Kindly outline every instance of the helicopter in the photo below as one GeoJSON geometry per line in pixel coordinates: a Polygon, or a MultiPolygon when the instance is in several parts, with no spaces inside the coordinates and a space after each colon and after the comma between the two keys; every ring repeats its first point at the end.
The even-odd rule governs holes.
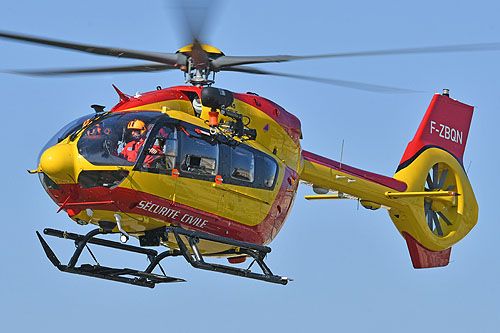
{"type": "MultiPolygon", "coordinates": [[[[184,73],[186,85],[163,88],[133,96],[124,93],[115,87],[120,102],[107,112],[101,105],[93,105],[94,114],[84,115],[62,128],[41,150],[38,168],[29,172],[37,174],[48,195],[76,224],[98,226],[84,235],[46,228],[43,234],[75,241],[76,248],[68,264],[62,264],[39,231],[37,236],[49,260],[61,271],[152,288],[158,283],[180,282],[184,279],[168,276],[160,264],[164,258],[182,256],[192,267],[287,285],[291,278],[272,273],[264,260],[271,250],[268,246],[283,226],[292,208],[299,184],[311,186],[316,194],[305,198],[309,200],[355,199],[368,210],[387,209],[391,219],[406,242],[414,268],[440,267],[448,264],[452,246],[466,236],[477,222],[478,208],[474,193],[463,166],[463,156],[474,108],[449,97],[449,91],[434,95],[414,138],[408,145],[393,178],[359,169],[301,149],[302,136],[300,120],[273,101],[252,93],[239,93],[214,87],[216,73],[224,71],[312,79],[305,76],[264,71],[247,65],[342,56],[338,54],[309,56],[227,56],[215,47],[203,44],[194,36],[192,43],[173,53],[156,53],[72,43],[0,31],[0,37],[109,56],[146,60],[151,63],[136,66],[17,72],[32,75],[55,75],[108,72],[178,70],[184,73]],[[146,255],[151,263],[143,270],[76,263],[88,243],[146,255]],[[119,234],[120,242],[97,237],[106,234],[119,234]],[[227,258],[229,265],[207,262],[212,258],[227,258]],[[245,262],[248,258],[252,260],[247,269],[231,265],[245,262]],[[126,244],[131,236],[137,238],[140,246],[126,244]],[[149,247],[166,247],[161,253],[149,247]],[[259,273],[252,269],[255,262],[260,269],[259,273]],[[153,273],[158,266],[162,274],[153,273]]],[[[442,47],[378,52],[384,54],[440,52],[442,47]]],[[[391,88],[379,86],[360,87],[374,90],[391,88]]],[[[454,46],[444,51],[458,51],[464,46],[454,46]]],[[[484,43],[468,49],[483,49],[484,43]]]]}

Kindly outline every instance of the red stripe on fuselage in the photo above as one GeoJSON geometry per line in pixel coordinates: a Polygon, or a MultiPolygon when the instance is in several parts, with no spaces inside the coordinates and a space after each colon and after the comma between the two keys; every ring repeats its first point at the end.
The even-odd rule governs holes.
{"type": "Polygon", "coordinates": [[[83,189],[77,184],[67,185],[59,185],[60,190],[49,190],[49,194],[59,206],[71,194],[71,199],[69,203],[77,203],[81,205],[71,205],[71,217],[77,214],[82,210],[88,208],[141,215],[154,218],[190,229],[202,231],[207,233],[261,245],[268,244],[276,235],[283,225],[292,205],[298,182],[290,183],[286,180],[292,176],[293,170],[286,168],[282,184],[268,214],[260,224],[251,226],[194,208],[153,195],[147,193],[119,187],[112,190],[102,187],[83,189]],[[114,203],[103,204],[104,201],[114,201],[114,203]],[[95,202],[99,202],[99,207],[94,206],[95,202]]]}

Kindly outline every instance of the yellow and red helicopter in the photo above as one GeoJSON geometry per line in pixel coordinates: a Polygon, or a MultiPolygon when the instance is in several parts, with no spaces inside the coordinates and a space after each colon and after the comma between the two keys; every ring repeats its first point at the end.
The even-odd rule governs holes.
{"type": "Polygon", "coordinates": [[[284,76],[372,90],[387,90],[392,88],[267,71],[247,66],[252,64],[332,57],[495,49],[498,45],[475,45],[377,51],[307,56],[227,56],[217,48],[200,43],[198,39],[174,53],[149,52],[72,43],[0,31],[0,37],[103,55],[151,61],[147,64],[135,66],[18,72],[22,74],[41,75],[118,72],[145,72],[176,69],[183,71],[188,85],[165,88],[133,96],[124,93],[115,87],[120,101],[107,112],[103,106],[93,105],[95,113],[80,117],[63,128],[42,148],[36,173],[48,195],[76,224],[99,226],[84,235],[44,228],[43,234],[76,241],[76,249],[68,264],[62,264],[39,232],[38,237],[48,258],[61,271],[153,288],[156,283],[185,281],[165,274],[159,262],[168,257],[183,256],[193,267],[286,285],[289,278],[272,273],[263,260],[271,250],[268,245],[278,234],[290,213],[299,183],[311,186],[316,194],[305,198],[311,200],[350,198],[358,200],[363,207],[372,210],[384,208],[407,244],[414,268],[440,267],[448,264],[452,246],[462,239],[475,226],[478,216],[478,205],[463,165],[463,156],[474,108],[451,98],[447,90],[434,96],[413,139],[408,145],[393,178],[359,169],[301,149],[302,132],[299,119],[272,101],[253,93],[239,93],[213,87],[216,72],[224,71],[284,76]],[[89,243],[147,255],[151,263],[143,270],[107,267],[96,264],[77,265],[79,257],[89,243]],[[101,234],[119,234],[121,242],[95,237],[101,234]],[[138,238],[140,246],[125,245],[130,236],[138,238]],[[230,264],[208,262],[212,258],[227,258],[230,264]],[[248,258],[253,259],[247,268],[231,265],[244,262],[248,258]],[[150,247],[166,246],[161,254],[150,247]],[[261,270],[252,269],[255,261],[261,270]],[[158,266],[162,273],[154,273],[158,266]]]}

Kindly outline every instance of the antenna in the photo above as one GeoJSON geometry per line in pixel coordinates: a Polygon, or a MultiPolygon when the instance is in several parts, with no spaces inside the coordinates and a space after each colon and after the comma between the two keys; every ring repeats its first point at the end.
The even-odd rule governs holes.
{"type": "Polygon", "coordinates": [[[340,165],[339,169],[343,168],[342,167],[343,152],[344,148],[344,139],[342,140],[341,151],[340,161],[340,165]]]}

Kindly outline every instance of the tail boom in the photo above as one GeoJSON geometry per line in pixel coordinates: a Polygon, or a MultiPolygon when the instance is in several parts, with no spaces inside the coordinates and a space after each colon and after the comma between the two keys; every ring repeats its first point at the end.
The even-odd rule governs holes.
{"type": "Polygon", "coordinates": [[[394,178],[387,177],[345,165],[307,151],[302,151],[303,165],[299,178],[310,185],[345,193],[370,203],[364,208],[375,209],[382,205],[386,207],[395,226],[406,241],[414,267],[419,268],[440,267],[448,264],[452,246],[466,236],[475,225],[478,217],[478,207],[473,190],[463,166],[463,156],[473,113],[473,107],[452,99],[445,95],[435,94],[413,139],[406,148],[394,178]]]}
{"type": "Polygon", "coordinates": [[[406,183],[393,178],[355,168],[307,151],[302,151],[302,155],[304,160],[304,164],[300,177],[301,180],[314,186],[337,191],[365,200],[378,203],[382,205],[391,206],[397,202],[384,195],[387,192],[400,192],[405,191],[407,187],[406,183]]]}

